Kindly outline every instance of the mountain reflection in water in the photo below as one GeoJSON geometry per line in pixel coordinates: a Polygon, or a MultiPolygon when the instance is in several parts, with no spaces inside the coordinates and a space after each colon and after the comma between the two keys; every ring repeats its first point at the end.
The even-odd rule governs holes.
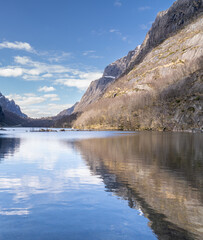
{"type": "Polygon", "coordinates": [[[10,155],[12,155],[19,149],[20,145],[20,138],[1,138],[0,136],[0,161],[6,157],[10,155]]]}
{"type": "Polygon", "coordinates": [[[129,203],[129,207],[137,209],[149,219],[151,227],[159,239],[202,239],[203,229],[203,151],[202,143],[203,141],[203,134],[173,133],[138,133],[136,134],[118,137],[82,140],[75,143],[76,147],[81,153],[86,162],[90,167],[93,173],[102,177],[106,187],[106,191],[114,192],[117,196],[126,199],[129,203]]]}
{"type": "Polygon", "coordinates": [[[32,133],[22,130],[9,132],[0,136],[0,239],[14,239],[29,240],[41,239],[45,240],[56,239],[88,240],[93,239],[101,240],[106,239],[116,240],[131,239],[191,240],[202,239],[203,225],[203,150],[202,146],[203,138],[202,134],[144,132],[129,134],[118,134],[114,132],[64,132],[42,133],[36,132],[32,133]]]}

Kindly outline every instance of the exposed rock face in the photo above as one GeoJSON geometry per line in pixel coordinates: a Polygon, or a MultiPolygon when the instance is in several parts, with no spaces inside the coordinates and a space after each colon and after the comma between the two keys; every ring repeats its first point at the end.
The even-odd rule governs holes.
{"type": "Polygon", "coordinates": [[[60,113],[55,117],[60,118],[64,116],[68,116],[71,115],[74,111],[75,107],[79,104],[78,103],[77,101],[73,106],[60,112],[60,113]]]}
{"type": "Polygon", "coordinates": [[[203,0],[177,0],[168,10],[164,11],[158,13],[154,23],[153,23],[151,28],[147,34],[145,39],[139,50],[138,54],[132,58],[130,65],[131,65],[128,71],[132,69],[135,65],[140,63],[147,54],[154,48],[160,44],[165,40],[175,34],[184,27],[190,23],[201,14],[203,13],[203,0]]]}
{"type": "Polygon", "coordinates": [[[101,78],[92,82],[80,101],[76,107],[75,106],[74,112],[78,112],[83,111],[85,107],[99,99],[107,88],[107,87],[124,73],[129,66],[130,60],[131,62],[132,57],[136,55],[140,47],[139,45],[135,50],[129,52],[128,55],[112,63],[105,68],[103,75],[101,78]]]}
{"type": "Polygon", "coordinates": [[[107,87],[102,96],[96,103],[92,103],[76,122],[75,127],[83,128],[104,129],[127,129],[180,130],[203,129],[203,26],[203,0],[178,0],[166,11],[159,13],[146,38],[138,51],[132,58],[125,72],[107,87]]]}
{"type": "Polygon", "coordinates": [[[24,118],[28,118],[26,117],[28,116],[22,113],[20,108],[19,106],[15,104],[14,100],[10,100],[12,101],[8,100],[0,91],[0,105],[4,111],[5,110],[6,110],[10,112],[14,113],[19,116],[24,118]]]}

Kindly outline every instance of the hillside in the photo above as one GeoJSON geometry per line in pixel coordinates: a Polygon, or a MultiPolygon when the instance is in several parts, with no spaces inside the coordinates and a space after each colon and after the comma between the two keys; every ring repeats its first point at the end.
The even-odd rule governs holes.
{"type": "MultiPolygon", "coordinates": [[[[126,68],[121,75],[109,84],[105,85],[103,92],[96,99],[89,94],[88,104],[81,108],[83,112],[73,125],[77,128],[102,129],[150,130],[180,130],[203,129],[203,27],[203,0],[197,0],[193,1],[187,0],[178,0],[169,9],[158,14],[156,19],[146,37],[142,45],[132,57],[126,68]]],[[[80,102],[84,102],[84,96],[88,96],[88,89],[80,102]]]]}
{"type": "Polygon", "coordinates": [[[2,110],[1,106],[0,108],[0,126],[5,126],[3,127],[12,126],[22,126],[27,122],[27,118],[20,117],[20,116],[12,112],[6,110],[2,110]]]}

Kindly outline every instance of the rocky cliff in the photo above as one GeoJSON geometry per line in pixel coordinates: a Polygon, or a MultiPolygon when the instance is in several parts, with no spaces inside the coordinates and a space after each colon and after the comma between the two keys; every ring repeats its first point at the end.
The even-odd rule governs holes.
{"type": "Polygon", "coordinates": [[[21,110],[19,106],[15,104],[14,100],[11,100],[11,101],[8,99],[0,92],[0,106],[2,107],[3,111],[5,110],[13,113],[21,117],[26,118],[27,118],[27,114],[26,116],[25,114],[21,112],[21,110]]]}
{"type": "Polygon", "coordinates": [[[129,71],[136,65],[140,63],[149,52],[160,44],[165,40],[170,37],[176,34],[181,29],[189,24],[197,18],[203,11],[203,0],[193,0],[195,1],[187,0],[177,0],[168,10],[164,11],[158,13],[156,18],[151,28],[147,34],[145,39],[140,48],[140,50],[136,56],[131,59],[130,65],[127,71],[129,71]]]}
{"type": "Polygon", "coordinates": [[[158,14],[156,19],[141,46],[131,58],[123,72],[120,76],[105,87],[97,102],[94,101],[94,97],[88,99],[90,104],[76,122],[74,126],[78,128],[107,129],[128,129],[133,130],[137,129],[168,130],[180,130],[203,129],[203,27],[203,0],[178,0],[167,10],[158,14]]]}

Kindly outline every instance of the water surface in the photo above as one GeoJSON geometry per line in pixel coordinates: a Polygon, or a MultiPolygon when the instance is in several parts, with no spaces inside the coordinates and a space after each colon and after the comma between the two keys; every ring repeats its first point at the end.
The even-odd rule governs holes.
{"type": "Polygon", "coordinates": [[[203,229],[203,155],[203,134],[175,133],[130,133],[108,132],[50,132],[46,133],[32,132],[28,129],[9,129],[0,132],[0,239],[36,239],[71,239],[81,240],[86,239],[128,239],[202,239],[203,229]]]}

